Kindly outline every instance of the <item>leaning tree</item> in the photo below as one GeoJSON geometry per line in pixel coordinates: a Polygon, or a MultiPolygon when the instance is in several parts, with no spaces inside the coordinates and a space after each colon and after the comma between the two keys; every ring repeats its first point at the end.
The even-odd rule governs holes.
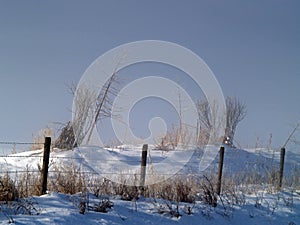
{"type": "Polygon", "coordinates": [[[102,89],[98,93],[83,85],[79,89],[73,84],[68,88],[74,97],[74,100],[76,105],[76,109],[73,113],[73,120],[67,123],[61,130],[61,132],[55,143],[55,147],[65,149],[72,149],[77,146],[81,144],[83,140],[87,140],[88,143],[91,139],[92,131],[100,120],[112,116],[111,112],[111,108],[113,103],[113,98],[116,94],[118,89],[117,86],[118,82],[115,70],[102,89]]]}

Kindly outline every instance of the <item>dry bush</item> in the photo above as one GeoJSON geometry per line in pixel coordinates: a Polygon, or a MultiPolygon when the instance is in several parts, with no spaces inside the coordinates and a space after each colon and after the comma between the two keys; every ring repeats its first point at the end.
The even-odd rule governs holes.
{"type": "Polygon", "coordinates": [[[8,173],[7,172],[4,176],[0,176],[0,202],[2,201],[9,202],[7,201],[12,201],[18,198],[19,196],[17,189],[14,182],[13,181],[10,177],[8,173]]]}
{"type": "Polygon", "coordinates": [[[173,218],[173,217],[178,218],[181,216],[182,216],[179,211],[179,203],[177,203],[174,207],[172,203],[173,202],[167,201],[161,202],[157,202],[154,198],[153,206],[154,204],[155,210],[156,212],[160,214],[167,215],[173,218]]]}
{"type": "Polygon", "coordinates": [[[30,171],[30,168],[27,164],[25,172],[20,173],[16,172],[15,177],[15,181],[18,191],[20,199],[21,198],[22,198],[35,195],[40,195],[41,181],[40,171],[30,171]]]}
{"type": "Polygon", "coordinates": [[[89,191],[95,195],[96,197],[105,196],[111,195],[113,192],[113,185],[111,181],[105,178],[104,178],[97,176],[92,176],[87,183],[87,187],[89,191]]]}
{"type": "Polygon", "coordinates": [[[75,146],[76,148],[75,137],[73,127],[71,121],[69,121],[61,130],[60,134],[54,143],[54,147],[56,148],[69,150],[74,148],[75,146]]]}
{"type": "Polygon", "coordinates": [[[137,186],[131,186],[123,185],[119,185],[118,189],[120,192],[116,194],[119,194],[120,195],[122,200],[128,201],[137,200],[139,195],[139,191],[137,186]]]}
{"type": "Polygon", "coordinates": [[[54,166],[53,173],[53,175],[54,176],[50,177],[49,186],[49,190],[57,191],[61,193],[72,194],[73,194],[86,191],[86,185],[85,174],[81,166],[77,167],[72,163],[68,164],[70,165],[54,166]]]}
{"type": "Polygon", "coordinates": [[[168,151],[169,150],[173,150],[180,145],[180,147],[185,148],[186,148],[191,145],[196,144],[196,137],[192,130],[187,126],[183,125],[179,127],[173,125],[170,130],[167,131],[166,135],[158,139],[160,140],[156,143],[155,149],[164,150],[168,151]]]}
{"type": "Polygon", "coordinates": [[[163,199],[176,202],[181,202],[194,203],[197,198],[197,193],[198,191],[196,179],[193,179],[189,177],[178,176],[174,176],[174,177],[162,182],[146,186],[145,188],[144,195],[146,197],[154,198],[163,199]]]}
{"type": "Polygon", "coordinates": [[[28,197],[30,198],[24,198],[14,202],[12,202],[14,203],[10,206],[12,210],[13,209],[15,215],[19,214],[28,215],[38,215],[40,214],[42,210],[38,205],[38,204],[33,197],[28,197]]]}
{"type": "MultiPolygon", "coordinates": [[[[215,186],[212,178],[208,178],[207,176],[203,176],[203,178],[200,184],[200,191],[199,193],[201,201],[205,204],[207,204],[213,207],[216,207],[217,205],[217,195],[215,186]]],[[[216,181],[215,184],[217,183],[216,181]]]]}
{"type": "Polygon", "coordinates": [[[138,186],[133,186],[127,185],[125,181],[119,183],[113,182],[105,178],[99,177],[100,176],[96,177],[93,177],[88,184],[88,190],[92,193],[97,197],[104,196],[108,196],[115,195],[120,196],[121,199],[124,200],[128,201],[137,200],[140,192],[138,186]]]}
{"type": "Polygon", "coordinates": [[[239,205],[240,206],[245,205],[246,201],[245,196],[245,192],[247,192],[247,187],[236,183],[234,179],[231,177],[232,178],[228,178],[224,177],[222,184],[222,198],[223,204],[226,204],[231,206],[235,205],[239,205]]]}
{"type": "Polygon", "coordinates": [[[156,149],[163,150],[172,150],[176,148],[179,142],[179,128],[173,125],[170,130],[168,130],[165,136],[161,137],[159,142],[156,145],[156,149]]]}
{"type": "Polygon", "coordinates": [[[29,166],[27,164],[25,171],[23,172],[18,172],[16,171],[11,177],[7,171],[6,176],[0,177],[0,201],[11,201],[15,200],[19,198],[24,198],[29,196],[38,195],[40,194],[40,189],[41,185],[40,178],[40,171],[31,171],[29,166]]]}
{"type": "Polygon", "coordinates": [[[113,193],[114,195],[118,195],[120,196],[122,200],[129,201],[137,200],[139,195],[139,190],[138,186],[133,186],[127,185],[125,181],[122,183],[114,183],[113,181],[112,186],[113,193]]]}
{"type": "Polygon", "coordinates": [[[114,204],[108,199],[102,199],[104,200],[99,200],[101,201],[97,204],[95,204],[91,207],[89,207],[89,210],[95,211],[96,212],[107,213],[109,209],[111,209],[112,208],[114,204]]]}

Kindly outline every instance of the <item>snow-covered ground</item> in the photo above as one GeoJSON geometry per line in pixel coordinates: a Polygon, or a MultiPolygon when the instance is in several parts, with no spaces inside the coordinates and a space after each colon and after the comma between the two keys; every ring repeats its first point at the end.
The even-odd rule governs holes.
{"type": "MultiPolygon", "coordinates": [[[[284,224],[289,225],[300,224],[300,191],[286,186],[282,191],[269,193],[267,189],[254,189],[257,191],[243,193],[241,201],[237,204],[230,205],[226,204],[219,204],[215,208],[199,201],[194,204],[184,203],[179,204],[179,217],[171,216],[169,206],[176,210],[176,204],[163,200],[140,197],[136,202],[124,201],[118,196],[109,196],[109,200],[114,204],[106,213],[96,212],[91,209],[102,201],[103,197],[96,197],[90,194],[88,204],[90,208],[83,215],[79,213],[82,194],[68,195],[54,192],[50,192],[46,195],[29,197],[10,204],[1,203],[0,214],[0,225],[9,223],[22,224],[110,224],[235,224],[284,224]]],[[[277,169],[279,165],[279,151],[269,151],[265,149],[232,149],[227,147],[225,151],[224,166],[224,175],[237,173],[243,171],[253,171],[263,174],[271,168],[277,169]]],[[[105,161],[101,155],[102,150],[93,153],[91,158],[83,157],[81,150],[69,151],[62,151],[56,150],[51,153],[50,164],[50,172],[54,166],[71,163],[83,166],[87,170],[100,173],[105,161]]],[[[36,170],[42,163],[43,150],[36,150],[13,154],[0,158],[1,172],[10,171],[24,171],[26,167],[30,170],[36,170]]],[[[113,169],[118,162],[126,162],[132,167],[138,169],[140,164],[141,146],[124,146],[107,150],[112,157],[112,161],[106,160],[106,167],[113,169]]],[[[295,171],[299,171],[300,154],[287,151],[283,176],[288,177],[295,171]]],[[[203,152],[197,150],[191,159],[179,173],[187,174],[192,171],[196,173],[203,152]]],[[[150,145],[150,158],[148,154],[148,162],[151,161],[154,166],[158,163],[167,158],[169,153],[152,149],[150,145]]],[[[218,160],[218,155],[207,170],[213,171],[217,168],[218,160]]]]}
{"type": "MultiPolygon", "coordinates": [[[[167,208],[167,203],[162,202],[158,203],[151,199],[139,199],[136,203],[110,198],[114,206],[105,213],[97,212],[90,210],[81,215],[79,212],[78,202],[80,201],[80,195],[74,195],[73,196],[57,193],[51,193],[38,197],[32,197],[28,199],[27,210],[17,204],[13,206],[1,205],[0,214],[0,225],[11,223],[32,225],[37,224],[41,225],[44,224],[70,224],[74,225],[91,224],[126,224],[130,225],[139,224],[187,224],[194,225],[204,224],[217,225],[234,224],[238,225],[243,224],[247,225],[258,224],[276,224],[285,225],[300,224],[300,193],[281,192],[274,194],[268,194],[262,193],[245,196],[245,204],[231,208],[226,213],[220,204],[215,208],[199,203],[193,205],[182,202],[179,206],[180,217],[173,217],[168,213],[159,214],[161,207],[167,208]],[[191,214],[188,213],[188,207],[191,207],[191,214]]],[[[91,195],[89,205],[99,204],[101,200],[91,195]]],[[[20,202],[19,204],[26,207],[26,203],[20,202]]]]}

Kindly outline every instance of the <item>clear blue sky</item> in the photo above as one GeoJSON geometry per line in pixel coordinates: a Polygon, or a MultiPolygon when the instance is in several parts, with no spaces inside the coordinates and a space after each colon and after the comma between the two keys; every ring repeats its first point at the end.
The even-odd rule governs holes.
{"type": "Polygon", "coordinates": [[[273,134],[274,146],[283,144],[291,129],[291,125],[300,120],[300,26],[299,1],[141,1],[34,1],[21,1],[1,0],[0,5],[0,101],[1,105],[0,120],[0,141],[31,141],[31,135],[52,122],[65,122],[71,119],[72,98],[66,85],[78,81],[87,67],[99,56],[118,45],[138,40],[155,39],[174,42],[189,48],[205,60],[216,76],[226,96],[236,96],[247,105],[247,116],[238,127],[236,138],[243,146],[254,146],[258,136],[265,145],[269,134],[273,134]]]}

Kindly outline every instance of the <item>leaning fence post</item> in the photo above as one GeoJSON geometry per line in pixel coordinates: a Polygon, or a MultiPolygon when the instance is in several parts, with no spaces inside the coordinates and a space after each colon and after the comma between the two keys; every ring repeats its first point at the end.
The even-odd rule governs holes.
{"type": "Polygon", "coordinates": [[[280,162],[279,175],[279,185],[278,183],[279,190],[282,186],[283,172],[284,168],[284,164],[285,152],[285,148],[283,148],[285,147],[281,148],[280,158],[280,162]]]}
{"type": "Polygon", "coordinates": [[[144,144],[142,150],[141,167],[140,185],[140,188],[143,190],[145,184],[146,168],[147,155],[148,145],[146,144],[144,144]]]}
{"type": "Polygon", "coordinates": [[[217,189],[217,195],[220,195],[221,191],[222,174],[223,165],[224,155],[224,147],[222,147],[224,146],[220,147],[220,156],[218,168],[218,174],[217,189]]]}
{"type": "Polygon", "coordinates": [[[43,162],[41,174],[41,195],[46,194],[47,188],[47,182],[48,170],[50,154],[51,138],[52,137],[45,137],[44,150],[43,158],[43,162]]]}

